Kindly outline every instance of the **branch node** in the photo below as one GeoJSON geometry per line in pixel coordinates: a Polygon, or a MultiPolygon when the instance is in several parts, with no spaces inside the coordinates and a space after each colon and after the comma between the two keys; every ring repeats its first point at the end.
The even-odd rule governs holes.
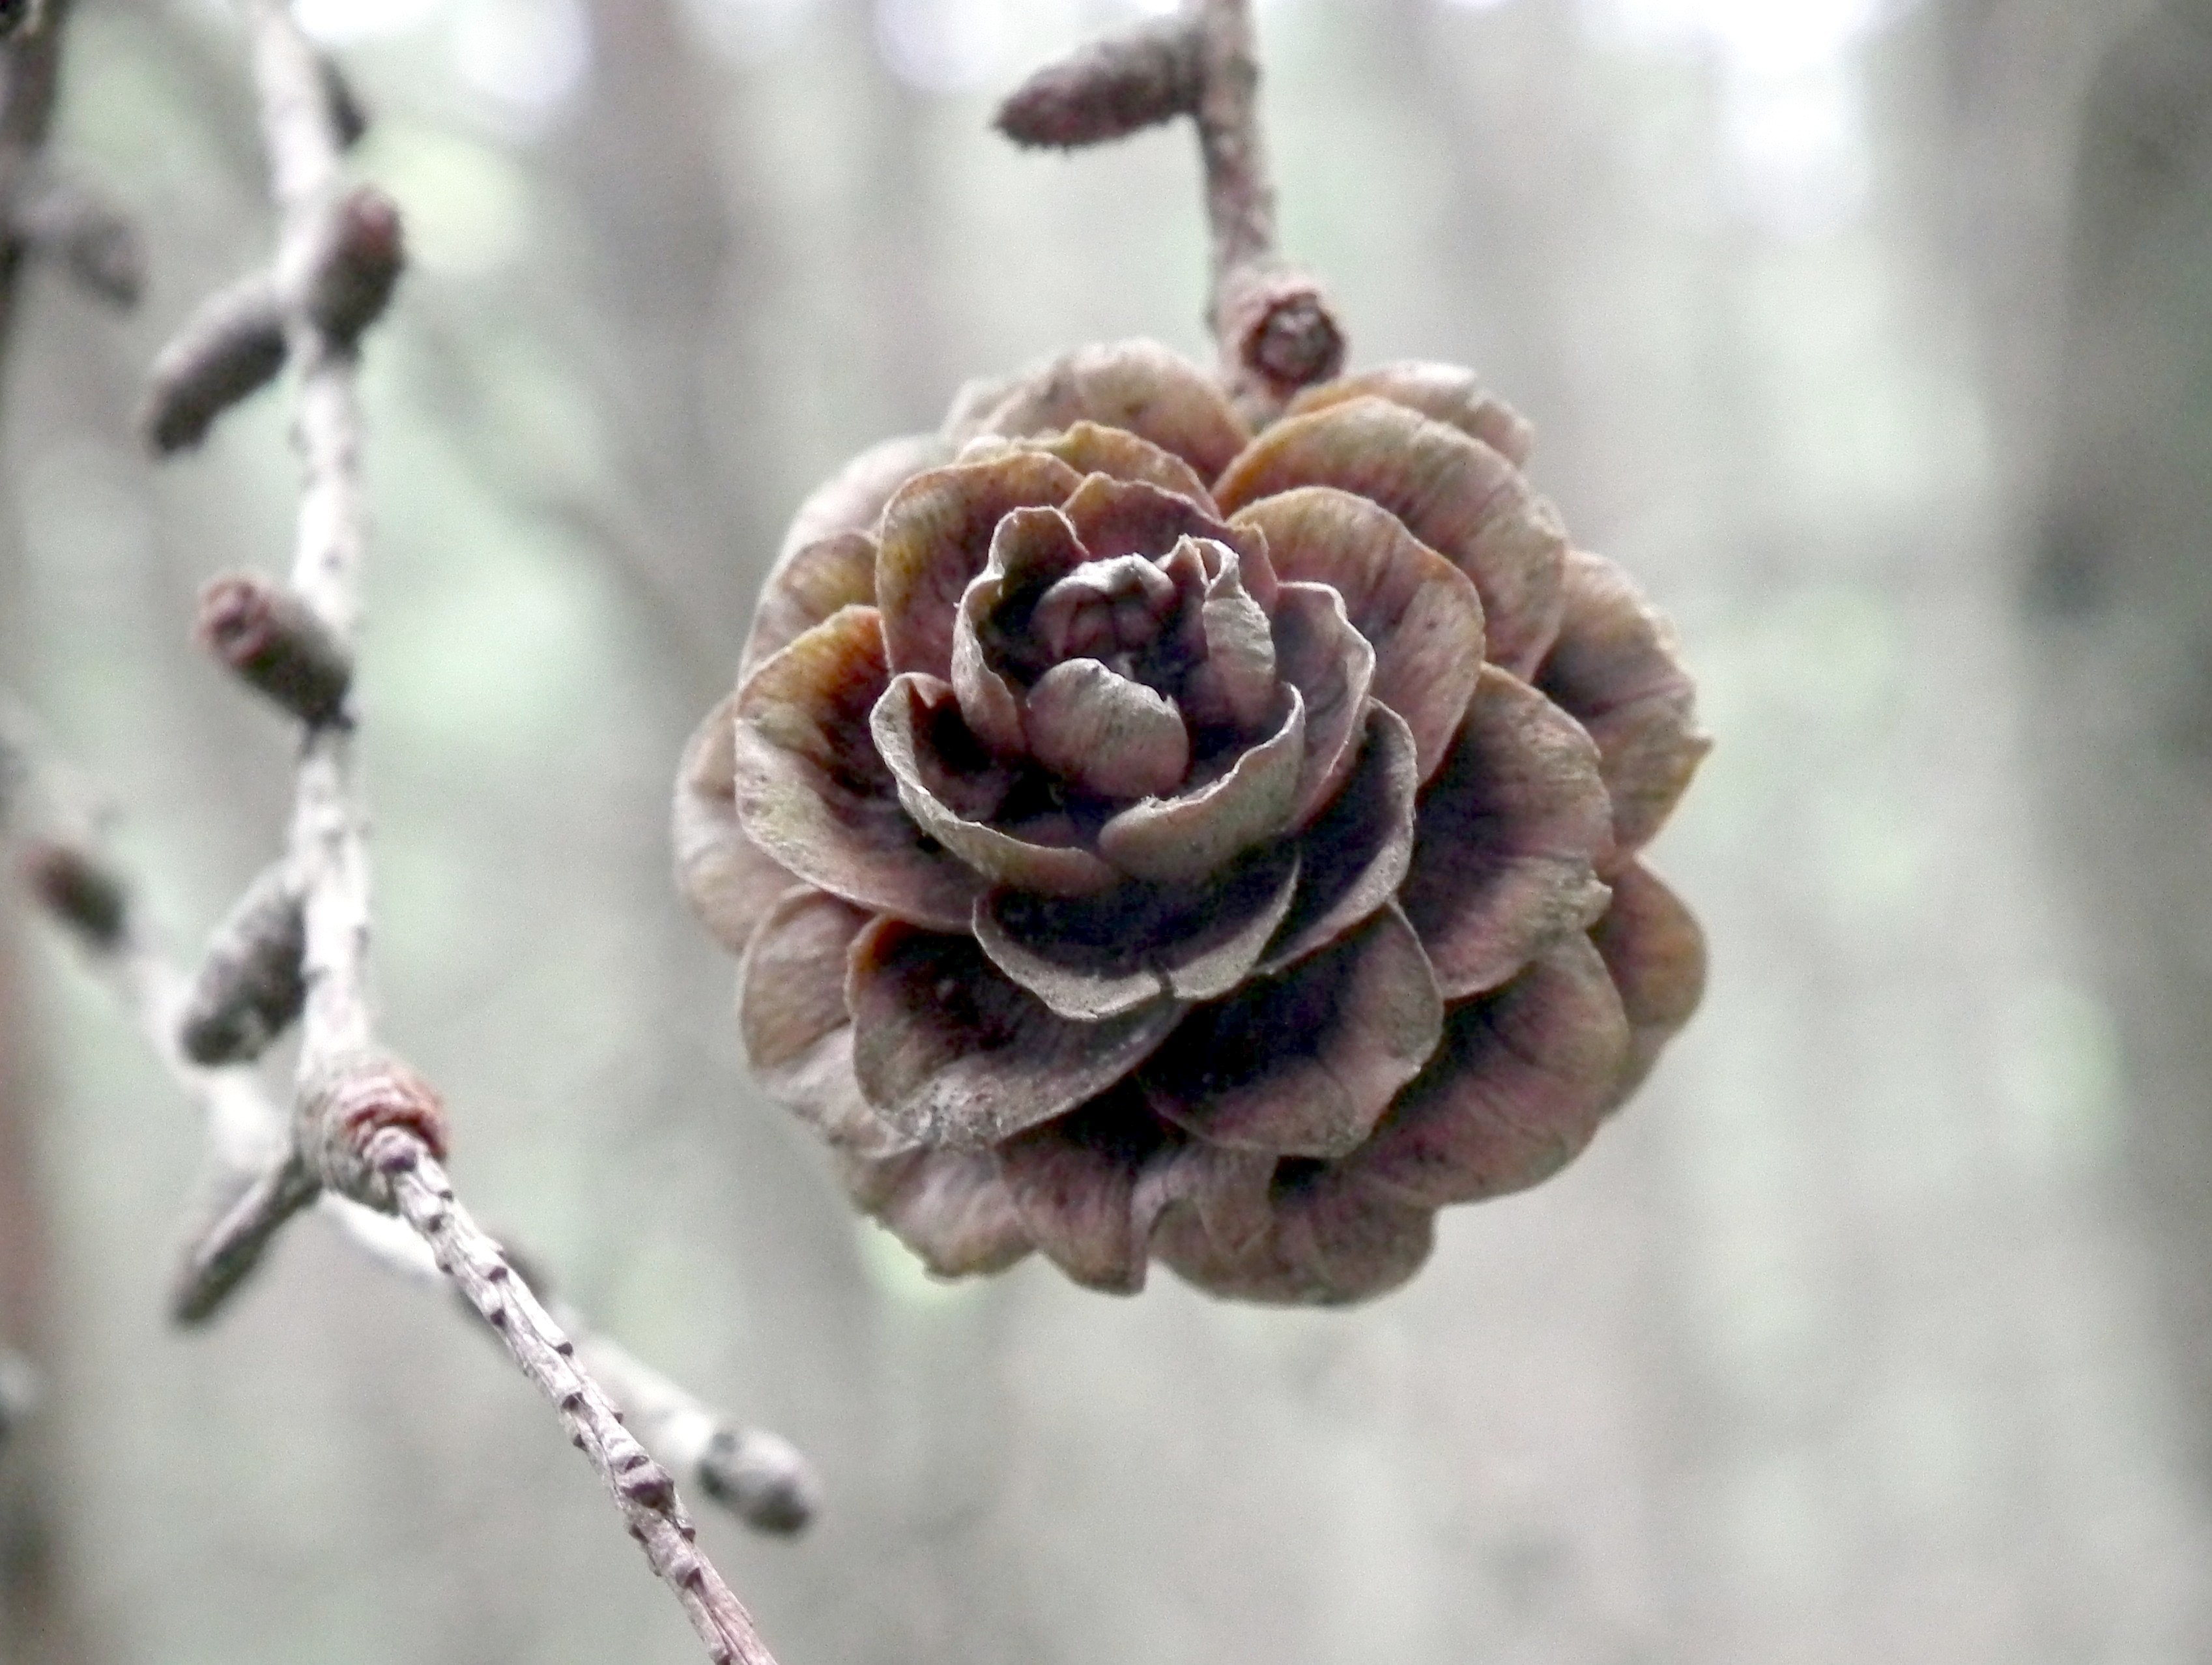
{"type": "Polygon", "coordinates": [[[295,1142],[307,1169],[331,1190],[386,1212],[392,1212],[394,1181],[418,1167],[422,1156],[441,1157],[446,1148],[446,1122],[441,1098],[428,1081],[388,1053],[364,1051],[340,1054],[318,1069],[302,1085],[295,1113],[295,1142]]]}
{"type": "Polygon", "coordinates": [[[1205,82],[1198,39],[1187,20],[1171,18],[1092,43],[1036,72],[1001,104],[994,119],[1000,131],[1018,146],[1072,149],[1118,139],[1198,110],[1205,82]]]}
{"type": "Polygon", "coordinates": [[[295,591],[252,574],[231,574],[214,578],[202,591],[194,635],[200,644],[250,686],[313,728],[342,720],[352,679],[352,655],[345,645],[295,591]]]}
{"type": "Polygon", "coordinates": [[[250,276],[210,298],[188,319],[153,363],[137,424],[153,452],[164,457],[199,444],[219,416],[276,378],[287,355],[283,309],[273,281],[264,273],[250,276]]]}
{"type": "Polygon", "coordinates": [[[302,965],[306,942],[301,888],[289,863],[279,862],[258,877],[214,933],[187,995],[179,1024],[179,1042],[187,1057],[203,1066],[213,1067],[256,1060],[300,1015],[307,995],[302,965]]]}

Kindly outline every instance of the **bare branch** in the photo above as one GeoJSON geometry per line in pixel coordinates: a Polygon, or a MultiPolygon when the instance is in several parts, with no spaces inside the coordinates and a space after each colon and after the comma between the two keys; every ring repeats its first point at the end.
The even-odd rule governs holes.
{"type": "Polygon", "coordinates": [[[398,1212],[431,1246],[441,1267],[501,1338],[513,1358],[556,1408],[577,1446],[606,1485],[657,1575],[674,1591],[715,1665],[775,1665],[749,1614],[695,1543],[696,1531],[682,1505],[673,1478],[625,1426],[611,1400],[575,1362],[576,1348],[508,1263],[501,1245],[483,1232],[456,1198],[441,1164],[416,1135],[403,1127],[380,1127],[358,1150],[368,1170],[387,1185],[398,1212]]]}
{"type": "MultiPolygon", "coordinates": [[[[67,849],[70,866],[103,873],[117,907],[105,931],[90,934],[40,890],[32,893],[56,923],[70,930],[188,1100],[203,1113],[208,1128],[221,1213],[228,1213],[246,1188],[282,1164],[290,1146],[289,1119],[252,1069],[196,1065],[179,1043],[184,982],[155,950],[135,907],[136,889],[106,855],[79,836],[47,832],[24,840],[33,847],[67,849]]],[[[647,1447],[662,1464],[759,1531],[796,1531],[812,1513],[819,1487],[803,1455],[773,1432],[748,1429],[706,1405],[562,1303],[558,1321],[575,1340],[578,1358],[605,1386],[647,1447]]],[[[393,1278],[443,1296],[458,1295],[428,1244],[403,1221],[326,1188],[314,1197],[314,1211],[357,1252],[393,1278]]],[[[15,840],[34,817],[84,820],[55,778],[60,772],[21,714],[0,698],[0,837],[15,840]]],[[[544,1274],[532,1268],[529,1276],[542,1287],[544,1274]]]]}

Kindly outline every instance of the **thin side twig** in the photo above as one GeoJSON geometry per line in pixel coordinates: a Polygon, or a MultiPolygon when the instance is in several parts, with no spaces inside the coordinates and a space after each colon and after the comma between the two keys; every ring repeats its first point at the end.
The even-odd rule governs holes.
{"type": "Polygon", "coordinates": [[[1067,148],[1105,142],[1179,116],[1191,117],[1199,139],[1211,252],[1207,322],[1218,344],[1222,381],[1242,411],[1255,422],[1273,418],[1302,387],[1335,376],[1345,361],[1345,334],[1321,285],[1285,262],[1278,246],[1275,202],[1259,106],[1260,64],[1249,0],[1189,0],[1173,21],[1149,23],[1097,42],[1038,71],[1001,105],[996,125],[1018,144],[1067,148]]]}

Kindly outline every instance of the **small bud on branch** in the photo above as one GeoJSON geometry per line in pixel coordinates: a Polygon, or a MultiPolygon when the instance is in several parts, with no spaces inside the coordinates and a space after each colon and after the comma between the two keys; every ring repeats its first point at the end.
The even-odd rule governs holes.
{"type": "Polygon", "coordinates": [[[252,1061],[300,1016],[306,994],[302,967],[305,945],[302,890],[289,863],[279,862],[256,878],[215,933],[187,995],[179,1024],[179,1044],[191,1061],[206,1067],[252,1061]]]}
{"type": "Polygon", "coordinates": [[[320,88],[329,123],[341,149],[352,149],[366,134],[370,124],[369,113],[346,74],[335,60],[325,55],[318,56],[318,69],[320,88]]]}
{"type": "Polygon", "coordinates": [[[216,294],[192,314],[154,362],[139,421],[140,428],[155,453],[166,456],[199,444],[218,416],[272,380],[283,367],[286,355],[283,313],[275,286],[266,274],[256,274],[216,294]]]}
{"type": "Polygon", "coordinates": [[[1195,35],[1186,21],[1175,18],[1091,44],[1036,72],[1002,103],[994,123],[1006,137],[1022,146],[1070,149],[1115,140],[1182,115],[1195,115],[1203,88],[1203,70],[1195,35]]]}
{"type": "Polygon", "coordinates": [[[77,934],[89,949],[99,951],[113,950],[123,940],[129,915],[129,895],[122,879],[94,855],[72,844],[37,839],[23,845],[19,856],[25,884],[45,911],[77,934]]]}
{"type": "Polygon", "coordinates": [[[348,349],[386,307],[405,264],[402,224],[397,204],[381,191],[365,185],[354,188],[337,199],[318,229],[301,302],[306,316],[333,344],[348,349]]]}
{"type": "Polygon", "coordinates": [[[350,652],[295,592],[255,574],[233,574],[213,579],[202,591],[195,635],[198,642],[250,686],[313,728],[341,720],[352,679],[350,652]]]}

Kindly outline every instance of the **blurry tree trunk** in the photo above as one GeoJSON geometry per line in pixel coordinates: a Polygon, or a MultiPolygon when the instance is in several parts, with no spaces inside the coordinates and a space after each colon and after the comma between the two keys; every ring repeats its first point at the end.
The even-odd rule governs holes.
{"type": "Polygon", "coordinates": [[[2167,0],[2117,35],[2098,60],[2081,113],[2063,240],[2066,277],[2049,435],[2015,433],[2044,475],[2026,501],[2042,522],[2026,529],[2027,595],[2042,676],[2037,732],[2052,824],[2122,1026],[2134,1111],[2129,1148],[2142,1220],[2150,1240],[2197,1482],[2212,1486],[2212,4],[2167,0]]]}

